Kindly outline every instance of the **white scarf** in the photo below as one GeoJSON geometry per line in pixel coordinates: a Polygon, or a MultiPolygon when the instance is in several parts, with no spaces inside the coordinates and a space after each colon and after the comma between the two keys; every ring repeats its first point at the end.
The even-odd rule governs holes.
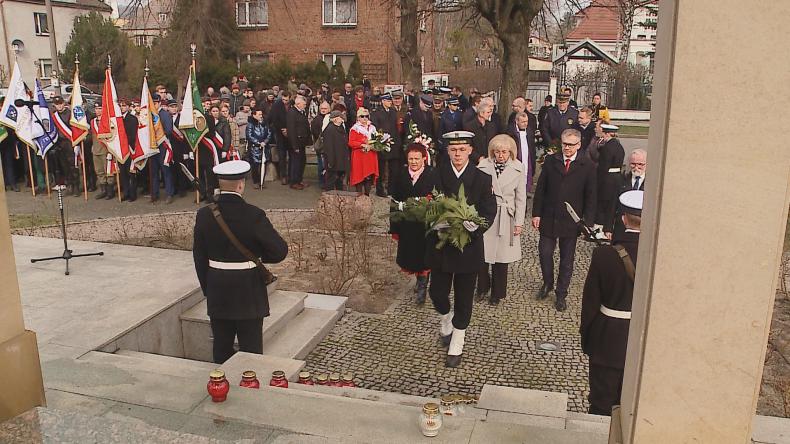
{"type": "Polygon", "coordinates": [[[365,135],[367,139],[370,139],[372,134],[376,132],[375,126],[371,124],[364,126],[358,122],[352,127],[352,131],[356,131],[361,134],[365,135]]]}

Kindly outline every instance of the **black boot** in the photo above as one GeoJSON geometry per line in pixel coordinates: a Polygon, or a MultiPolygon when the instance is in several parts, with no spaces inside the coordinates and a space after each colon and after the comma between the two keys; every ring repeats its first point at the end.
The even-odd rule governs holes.
{"type": "Polygon", "coordinates": [[[77,197],[79,197],[81,194],[79,185],[72,185],[72,196],[77,197]]]}
{"type": "Polygon", "coordinates": [[[100,184],[101,190],[95,197],[97,200],[106,198],[107,192],[107,185],[105,184],[100,184]]]}
{"type": "Polygon", "coordinates": [[[542,300],[548,297],[548,296],[552,289],[549,285],[544,283],[539,291],[537,292],[536,297],[537,300],[542,300]]]}
{"type": "Polygon", "coordinates": [[[565,311],[567,307],[566,300],[566,296],[564,295],[557,294],[557,297],[555,303],[555,309],[559,312],[563,312],[565,311]]]}
{"type": "Polygon", "coordinates": [[[114,198],[116,194],[116,190],[117,184],[108,184],[107,187],[107,192],[105,198],[106,200],[110,200],[114,198]]]}
{"type": "Polygon", "coordinates": [[[428,283],[428,275],[417,275],[417,288],[416,301],[418,305],[422,305],[425,303],[428,283]]]}

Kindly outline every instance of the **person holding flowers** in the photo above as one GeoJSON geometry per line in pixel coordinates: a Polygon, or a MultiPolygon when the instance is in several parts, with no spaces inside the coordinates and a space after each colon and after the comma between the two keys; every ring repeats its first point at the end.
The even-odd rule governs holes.
{"type": "Polygon", "coordinates": [[[448,142],[448,154],[451,161],[438,166],[436,191],[447,196],[456,196],[459,201],[453,204],[453,209],[434,219],[427,215],[426,220],[437,220],[430,223],[426,249],[426,265],[431,269],[430,296],[435,308],[440,316],[440,333],[442,343],[448,347],[445,365],[452,368],[460,365],[465,339],[466,329],[471,319],[475,282],[478,274],[484,263],[483,225],[490,226],[497,212],[497,203],[492,191],[492,177],[470,164],[471,144],[474,133],[466,131],[455,131],[442,135],[448,142]],[[458,230],[464,231],[463,236],[468,242],[456,245],[451,242],[444,242],[448,230],[454,230],[454,235],[459,235],[458,230]],[[451,312],[449,294],[454,289],[454,306],[451,312]],[[470,215],[470,206],[476,210],[477,215],[470,215]],[[448,213],[464,216],[462,221],[448,213]]]}
{"type": "Polygon", "coordinates": [[[417,200],[430,198],[436,183],[436,175],[434,170],[427,162],[427,154],[425,146],[418,143],[412,143],[406,149],[407,169],[398,171],[397,175],[391,181],[390,193],[393,200],[392,211],[390,218],[390,232],[393,238],[398,241],[396,262],[405,273],[416,275],[416,284],[415,288],[417,304],[422,305],[425,301],[430,271],[425,262],[426,241],[424,220],[414,220],[403,217],[404,205],[409,197],[417,200]]]}
{"type": "Polygon", "coordinates": [[[378,160],[377,153],[371,149],[371,140],[375,137],[377,130],[370,120],[370,113],[365,107],[361,107],[356,110],[356,122],[351,129],[349,136],[348,145],[351,150],[351,158],[350,185],[355,186],[357,192],[364,192],[365,195],[369,195],[372,187],[378,179],[379,175],[378,160]]]}
{"type": "Polygon", "coordinates": [[[478,168],[491,176],[494,196],[497,202],[497,212],[492,224],[484,233],[485,264],[478,275],[477,292],[478,300],[482,300],[489,291],[491,292],[489,303],[496,306],[506,295],[508,263],[521,260],[521,249],[520,238],[524,224],[527,203],[525,165],[518,161],[515,140],[506,134],[494,136],[489,144],[488,157],[481,159],[478,168]]]}

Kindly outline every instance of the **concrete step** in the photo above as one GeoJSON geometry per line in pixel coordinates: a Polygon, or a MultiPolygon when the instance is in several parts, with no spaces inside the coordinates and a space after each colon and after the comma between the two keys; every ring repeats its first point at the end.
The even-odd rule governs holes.
{"type": "Polygon", "coordinates": [[[332,329],[338,319],[342,316],[343,312],[335,310],[327,310],[311,308],[305,308],[301,313],[288,323],[286,327],[282,330],[269,341],[264,341],[264,354],[295,359],[304,359],[315,347],[332,329]]]}
{"type": "MultiPolygon", "coordinates": [[[[207,361],[212,361],[212,343],[213,339],[207,311],[206,299],[204,299],[181,315],[181,324],[184,341],[184,354],[187,359],[207,361]]],[[[270,340],[304,309],[304,303],[307,293],[278,290],[269,295],[270,311],[270,316],[264,319],[263,326],[263,339],[264,345],[270,340]]]]}
{"type": "Polygon", "coordinates": [[[243,372],[249,370],[255,371],[258,378],[262,385],[268,385],[270,379],[273,371],[280,370],[285,372],[286,378],[290,381],[294,381],[298,378],[298,374],[305,365],[305,361],[267,355],[260,355],[243,352],[238,352],[219,367],[225,372],[227,378],[232,385],[238,385],[240,381],[243,372]]]}
{"type": "Polygon", "coordinates": [[[158,355],[135,352],[132,356],[125,353],[108,353],[92,351],[80,357],[78,361],[100,364],[105,364],[134,373],[143,372],[158,375],[179,377],[206,376],[218,366],[214,364],[200,361],[195,361],[158,355]]]}

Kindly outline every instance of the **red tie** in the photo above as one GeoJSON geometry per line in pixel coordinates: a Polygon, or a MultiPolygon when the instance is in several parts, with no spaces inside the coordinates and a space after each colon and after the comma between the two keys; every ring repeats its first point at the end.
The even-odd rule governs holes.
{"type": "Polygon", "coordinates": [[[565,172],[567,173],[569,170],[570,165],[571,161],[571,159],[565,159],[565,172]]]}

